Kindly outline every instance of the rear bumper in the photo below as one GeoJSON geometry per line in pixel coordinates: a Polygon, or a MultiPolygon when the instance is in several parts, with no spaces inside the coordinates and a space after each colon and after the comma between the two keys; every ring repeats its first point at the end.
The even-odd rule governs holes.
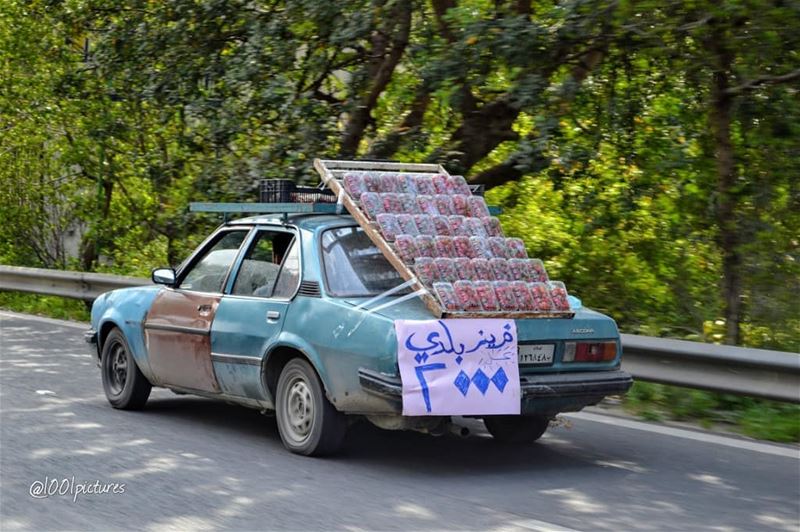
{"type": "Polygon", "coordinates": [[[626,393],[633,384],[633,378],[627,373],[621,370],[605,371],[555,374],[549,374],[521,377],[522,398],[566,397],[572,397],[590,395],[600,395],[605,396],[626,393]]]}
{"type": "MultiPolygon", "coordinates": [[[[522,414],[554,414],[562,412],[579,410],[584,407],[598,402],[608,395],[625,394],[634,383],[630,374],[620,370],[530,375],[521,376],[522,414]]],[[[402,394],[402,384],[399,378],[385,375],[362,368],[358,372],[360,385],[366,392],[384,397],[400,405],[402,394]]]]}

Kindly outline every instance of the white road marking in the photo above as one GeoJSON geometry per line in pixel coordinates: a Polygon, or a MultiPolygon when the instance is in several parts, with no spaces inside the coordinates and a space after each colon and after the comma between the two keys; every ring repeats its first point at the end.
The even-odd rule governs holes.
{"type": "Polygon", "coordinates": [[[9,318],[21,319],[41,322],[53,325],[75,328],[84,330],[88,330],[90,327],[90,323],[63,320],[13,312],[4,310],[0,312],[0,318],[4,317],[9,318]]]}
{"type": "Polygon", "coordinates": [[[537,532],[580,532],[575,529],[567,528],[562,526],[547,522],[534,519],[524,519],[510,522],[511,527],[518,527],[527,530],[531,530],[537,532]]]}
{"type": "Polygon", "coordinates": [[[800,460],[800,449],[751,441],[702,432],[682,429],[636,421],[614,416],[608,416],[584,412],[565,414],[570,418],[589,421],[669,436],[741,449],[800,460]]]}

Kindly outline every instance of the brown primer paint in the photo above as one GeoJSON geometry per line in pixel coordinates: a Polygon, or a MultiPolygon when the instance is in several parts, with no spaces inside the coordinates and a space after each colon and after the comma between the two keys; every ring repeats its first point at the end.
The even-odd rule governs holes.
{"type": "Polygon", "coordinates": [[[210,328],[222,295],[210,294],[170,289],[166,289],[161,291],[154,301],[145,321],[145,340],[150,366],[158,384],[179,386],[191,389],[213,392],[220,391],[211,360],[210,328]],[[198,332],[188,332],[156,329],[150,327],[182,327],[194,329],[198,332]]]}

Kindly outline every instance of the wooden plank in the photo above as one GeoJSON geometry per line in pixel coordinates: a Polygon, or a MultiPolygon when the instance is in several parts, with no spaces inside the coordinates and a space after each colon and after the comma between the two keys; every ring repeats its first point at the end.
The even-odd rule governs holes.
{"type": "Polygon", "coordinates": [[[560,319],[568,319],[574,317],[574,312],[544,312],[522,311],[499,311],[495,312],[487,311],[445,311],[441,317],[446,318],[493,318],[516,319],[532,318],[541,319],[545,318],[560,319]]]}
{"type": "Polygon", "coordinates": [[[370,239],[400,274],[403,279],[407,281],[415,280],[412,286],[413,290],[425,289],[425,293],[421,297],[423,301],[436,318],[441,317],[443,311],[438,301],[416,277],[412,270],[402,260],[387,241],[381,235],[365,214],[358,206],[348,193],[343,191],[341,183],[328,172],[323,165],[321,169],[316,163],[319,161],[322,166],[324,162],[315,160],[315,166],[322,176],[323,182],[341,199],[344,206],[359,224],[370,239]]]}
{"type": "Polygon", "coordinates": [[[449,176],[441,165],[420,163],[406,163],[379,161],[356,161],[334,160],[325,160],[315,159],[315,167],[319,171],[317,164],[317,160],[328,170],[337,170],[341,171],[348,170],[377,171],[397,171],[427,173],[438,173],[442,172],[449,176]]]}

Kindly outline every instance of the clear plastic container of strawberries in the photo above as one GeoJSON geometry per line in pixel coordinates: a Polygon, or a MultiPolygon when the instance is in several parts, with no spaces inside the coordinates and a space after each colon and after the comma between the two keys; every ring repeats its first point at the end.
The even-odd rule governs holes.
{"type": "Polygon", "coordinates": [[[504,314],[524,313],[528,315],[570,312],[567,290],[564,283],[550,279],[541,260],[529,257],[523,239],[505,237],[499,218],[492,215],[482,195],[474,195],[463,176],[397,172],[351,171],[344,175],[342,181],[344,188],[421,283],[437,298],[442,309],[457,316],[458,312],[504,314]]]}

